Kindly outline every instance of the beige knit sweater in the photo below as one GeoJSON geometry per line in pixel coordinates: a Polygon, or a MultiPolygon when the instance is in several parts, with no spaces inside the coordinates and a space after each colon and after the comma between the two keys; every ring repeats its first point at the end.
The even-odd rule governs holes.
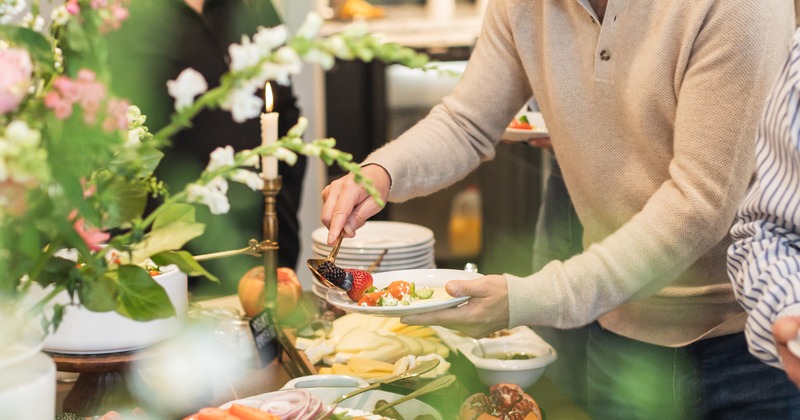
{"type": "Polygon", "coordinates": [[[585,252],[564,262],[553,262],[525,279],[507,275],[511,325],[577,327],[596,320],[618,334],[659,345],[680,346],[702,338],[742,331],[746,315],[734,299],[724,262],[729,228],[753,170],[755,134],[765,95],[787,54],[794,23],[793,0],[609,0],[602,27],[586,0],[491,0],[483,30],[460,84],[426,119],[366,159],[384,166],[393,178],[390,200],[401,201],[433,192],[455,182],[494,155],[494,149],[512,115],[533,95],[545,118],[566,183],[584,229],[585,252]]]}

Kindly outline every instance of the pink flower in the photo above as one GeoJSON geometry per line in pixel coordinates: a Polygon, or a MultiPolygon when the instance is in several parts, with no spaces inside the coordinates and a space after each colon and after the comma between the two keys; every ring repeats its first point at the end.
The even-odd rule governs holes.
{"type": "Polygon", "coordinates": [[[71,115],[72,111],[72,103],[64,98],[56,92],[50,92],[45,96],[44,102],[46,107],[54,110],[56,117],[60,119],[65,119],[71,115]]]}
{"type": "Polygon", "coordinates": [[[80,13],[80,7],[78,3],[78,0],[68,0],[66,4],[65,5],[67,12],[72,15],[76,15],[80,13]]]}
{"type": "Polygon", "coordinates": [[[80,237],[91,251],[99,251],[104,243],[110,238],[110,234],[99,229],[87,225],[84,219],[77,217],[77,210],[73,210],[68,217],[69,220],[73,220],[73,227],[80,237]]]}
{"type": "Polygon", "coordinates": [[[106,117],[103,124],[103,130],[110,132],[117,130],[124,130],[128,128],[127,113],[129,104],[127,101],[118,99],[111,99],[108,101],[107,108],[106,117]]]}
{"type": "Polygon", "coordinates": [[[27,94],[27,91],[31,83],[31,79],[33,67],[28,52],[23,49],[11,48],[13,49],[0,50],[0,114],[4,114],[16,109],[27,94]]]}

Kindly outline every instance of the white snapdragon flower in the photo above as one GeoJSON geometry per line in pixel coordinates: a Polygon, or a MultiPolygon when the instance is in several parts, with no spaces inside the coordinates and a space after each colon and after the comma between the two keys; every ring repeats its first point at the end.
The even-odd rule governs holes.
{"type": "Polygon", "coordinates": [[[260,156],[256,154],[254,154],[249,157],[243,162],[243,166],[247,166],[254,167],[258,165],[260,160],[260,156]]]}
{"type": "Polygon", "coordinates": [[[125,145],[129,147],[131,146],[135,146],[141,143],[141,139],[145,136],[147,132],[144,128],[140,127],[136,127],[128,131],[127,139],[125,145]]]}
{"type": "Polygon", "coordinates": [[[328,70],[332,68],[335,62],[334,57],[330,54],[324,51],[315,48],[308,51],[303,57],[307,62],[314,63],[318,63],[324,70],[328,70]]]}
{"type": "Polygon", "coordinates": [[[51,13],[50,17],[52,21],[54,26],[61,26],[67,23],[71,16],[67,10],[66,6],[63,4],[54,8],[51,13]]]}
{"type": "Polygon", "coordinates": [[[253,44],[247,36],[243,35],[241,44],[231,44],[228,50],[231,61],[230,67],[232,71],[241,71],[254,66],[258,64],[262,58],[262,54],[257,44],[253,44]]]}
{"type": "Polygon", "coordinates": [[[294,152],[286,148],[280,147],[275,151],[274,156],[280,160],[285,162],[291,166],[295,164],[297,160],[297,154],[294,152]]]}
{"type": "Polygon", "coordinates": [[[216,177],[206,185],[196,184],[190,184],[187,188],[188,200],[191,202],[197,202],[208,206],[211,213],[216,215],[227,213],[230,209],[230,205],[227,196],[228,185],[226,180],[221,177],[216,177]]]}
{"type": "Polygon", "coordinates": [[[25,10],[26,4],[25,0],[0,0],[0,24],[8,24],[13,22],[15,18],[25,10]]]}
{"type": "Polygon", "coordinates": [[[233,120],[240,123],[259,115],[264,106],[263,99],[253,94],[253,90],[247,86],[243,88],[233,89],[221,105],[222,109],[230,112],[232,116],[233,120]]]}
{"type": "Polygon", "coordinates": [[[207,91],[208,87],[207,83],[203,76],[197,71],[191,68],[187,68],[180,73],[176,80],[168,80],[167,85],[169,95],[175,98],[175,109],[179,111],[192,105],[195,97],[207,91]]]}
{"type": "Polygon", "coordinates": [[[38,15],[34,16],[32,13],[28,12],[23,17],[20,22],[23,26],[31,29],[37,32],[43,32],[45,27],[45,21],[43,17],[38,15]]]}
{"type": "Polygon", "coordinates": [[[211,171],[216,170],[221,168],[230,167],[234,166],[234,149],[229,145],[223,147],[219,147],[214,150],[210,155],[210,160],[206,170],[211,171]]]}
{"type": "Polygon", "coordinates": [[[287,47],[283,47],[275,51],[274,62],[266,62],[262,64],[261,71],[258,77],[261,80],[274,80],[283,85],[290,85],[290,76],[299,74],[302,69],[302,60],[294,49],[287,47]]]}
{"type": "Polygon", "coordinates": [[[306,18],[300,28],[296,32],[296,36],[305,38],[310,39],[314,38],[322,27],[324,22],[323,18],[319,14],[315,12],[311,12],[307,14],[306,18]]]}
{"type": "Polygon", "coordinates": [[[243,169],[239,169],[231,175],[231,180],[241,183],[246,185],[253,190],[256,191],[262,190],[264,187],[264,180],[256,173],[252,171],[243,169]]]}
{"type": "Polygon", "coordinates": [[[323,45],[333,54],[337,57],[342,59],[349,60],[354,58],[352,52],[346,43],[344,37],[339,34],[335,34],[324,40],[323,41],[323,45]]]}
{"type": "Polygon", "coordinates": [[[271,28],[259,27],[257,33],[253,35],[253,42],[258,48],[262,55],[266,55],[272,52],[276,48],[286,43],[288,35],[288,31],[285,25],[279,25],[271,28]]]}
{"type": "Polygon", "coordinates": [[[140,109],[135,105],[128,106],[126,115],[129,128],[135,128],[144,125],[146,120],[146,116],[142,114],[140,109]]]}

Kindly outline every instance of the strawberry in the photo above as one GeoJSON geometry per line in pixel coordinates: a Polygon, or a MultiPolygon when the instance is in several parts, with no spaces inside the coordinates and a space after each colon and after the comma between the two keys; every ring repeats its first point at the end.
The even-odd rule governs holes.
{"type": "Polygon", "coordinates": [[[353,280],[351,288],[347,291],[347,295],[354,301],[359,301],[367,289],[371,287],[373,283],[373,279],[370,273],[362,270],[348,268],[344,270],[352,276],[353,280]]]}

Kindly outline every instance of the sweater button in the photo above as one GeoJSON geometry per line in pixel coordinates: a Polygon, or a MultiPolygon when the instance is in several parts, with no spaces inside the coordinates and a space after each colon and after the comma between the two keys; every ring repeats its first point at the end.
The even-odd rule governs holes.
{"type": "Polygon", "coordinates": [[[601,60],[606,61],[608,61],[610,58],[611,57],[609,52],[606,50],[602,50],[599,55],[601,60]]]}

